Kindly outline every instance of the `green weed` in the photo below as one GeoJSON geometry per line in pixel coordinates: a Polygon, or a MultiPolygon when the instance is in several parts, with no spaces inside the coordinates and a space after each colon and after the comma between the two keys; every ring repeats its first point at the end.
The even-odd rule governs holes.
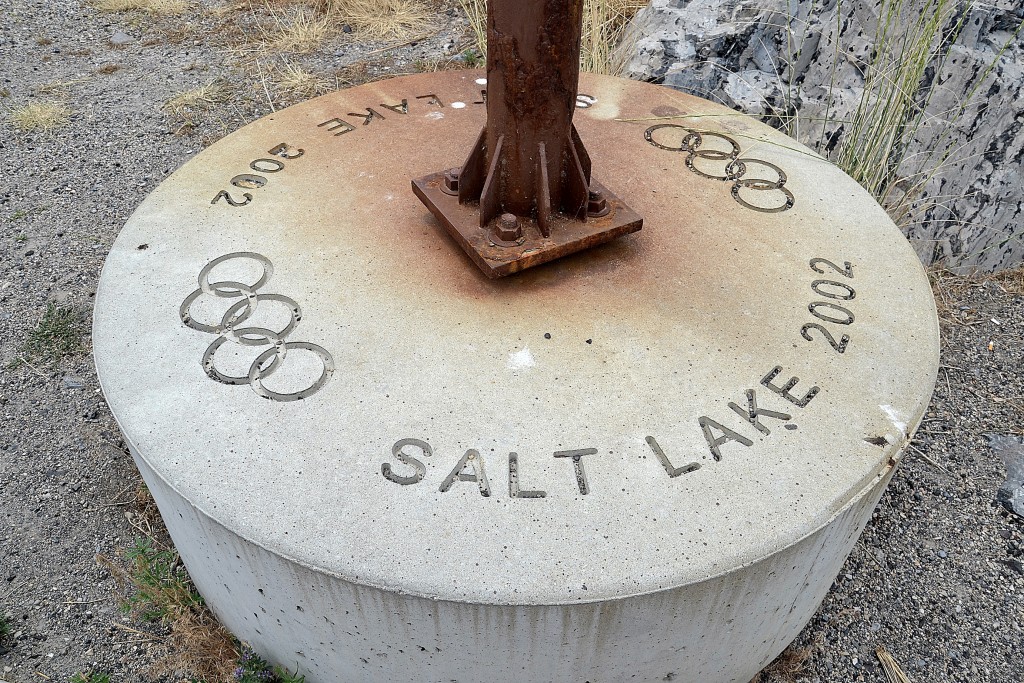
{"type": "Polygon", "coordinates": [[[150,539],[144,537],[125,553],[131,565],[127,576],[137,590],[125,602],[125,609],[148,621],[170,622],[179,613],[202,608],[204,604],[203,599],[195,589],[176,552],[169,549],[161,550],[155,547],[150,539]]]}
{"type": "Polygon", "coordinates": [[[10,635],[12,631],[9,618],[5,613],[0,613],[0,641],[4,640],[10,635]]]}
{"type": "Polygon", "coordinates": [[[70,683],[110,683],[111,679],[109,674],[92,672],[86,673],[79,672],[73,675],[70,679],[70,683]]]}
{"type": "Polygon", "coordinates": [[[468,68],[476,68],[484,66],[486,62],[486,57],[477,50],[471,48],[464,51],[460,54],[461,59],[468,68]]]}
{"type": "MultiPolygon", "coordinates": [[[[12,223],[35,214],[38,214],[50,208],[50,204],[24,209],[20,209],[14,212],[9,219],[12,223]]],[[[15,239],[20,242],[27,241],[27,236],[20,234],[15,239]]]]}
{"type": "Polygon", "coordinates": [[[233,674],[234,681],[238,683],[304,683],[304,677],[294,674],[279,666],[272,667],[249,647],[244,646],[233,674]]]}
{"type": "MultiPolygon", "coordinates": [[[[227,681],[239,656],[237,641],[217,621],[194,586],[178,555],[174,550],[146,537],[125,552],[129,565],[126,569],[105,557],[98,556],[100,563],[107,567],[127,597],[123,601],[122,608],[142,620],[157,621],[171,633],[161,639],[164,656],[157,660],[152,671],[155,677],[168,672],[188,673],[190,681],[227,681]]],[[[140,488],[136,502],[147,510],[152,503],[144,488],[140,488]]]]}
{"type": "Polygon", "coordinates": [[[29,334],[28,338],[22,348],[22,352],[30,359],[45,359],[55,363],[66,357],[79,353],[83,348],[83,338],[84,332],[78,311],[71,307],[58,307],[52,302],[47,304],[47,308],[40,322],[29,334]]]}

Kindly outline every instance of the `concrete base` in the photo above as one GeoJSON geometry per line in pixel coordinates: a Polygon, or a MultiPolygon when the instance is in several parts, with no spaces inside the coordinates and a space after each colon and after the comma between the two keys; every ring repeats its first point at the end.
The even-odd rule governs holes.
{"type": "Polygon", "coordinates": [[[223,623],[271,660],[304,674],[311,681],[346,681],[447,683],[451,681],[669,681],[746,683],[797,636],[823,599],[892,476],[892,467],[835,519],[814,534],[758,562],[700,582],[665,591],[590,603],[539,605],[496,605],[428,599],[350,582],[304,566],[242,538],[192,507],[136,456],[141,472],[157,500],[177,547],[203,596],[217,596],[212,606],[223,623]]]}
{"type": "Polygon", "coordinates": [[[820,602],[869,517],[929,399],[938,364],[938,326],[927,278],[896,226],[853,181],[788,138],[719,106],[653,86],[600,77],[584,77],[576,124],[595,161],[594,174],[646,218],[643,232],[497,282],[482,275],[409,190],[409,180],[457,163],[484,121],[479,72],[452,72],[397,79],[328,95],[262,119],[215,144],[167,180],[134,214],[110,254],[97,294],[94,353],[105,394],[197,586],[225,625],[271,660],[304,673],[309,681],[747,681],[797,634],[820,602]]]}

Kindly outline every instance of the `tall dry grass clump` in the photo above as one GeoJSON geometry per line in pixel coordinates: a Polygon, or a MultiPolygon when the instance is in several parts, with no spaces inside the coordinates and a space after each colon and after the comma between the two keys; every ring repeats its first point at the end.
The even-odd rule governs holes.
{"type": "MultiPolygon", "coordinates": [[[[941,197],[933,198],[923,207],[920,201],[927,185],[958,153],[956,132],[972,103],[1009,46],[1022,34],[1023,21],[967,93],[956,93],[954,106],[935,113],[930,106],[941,84],[941,78],[929,78],[929,72],[941,74],[975,4],[972,0],[883,0],[878,7],[878,24],[870,57],[858,66],[864,77],[863,93],[852,115],[842,123],[843,133],[830,153],[823,137],[816,142],[818,148],[873,195],[899,225],[904,226],[925,210],[942,201],[941,197]],[[925,152],[910,154],[913,142],[928,139],[925,152]]],[[[836,53],[831,88],[835,88],[835,69],[841,56],[836,53]]],[[[842,0],[837,15],[842,16],[842,0]]]]}
{"type": "Polygon", "coordinates": [[[327,40],[349,29],[354,30],[360,38],[386,40],[394,39],[405,40],[434,31],[433,14],[421,0],[262,0],[251,5],[256,24],[257,37],[235,51],[241,54],[268,57],[281,54],[307,54],[315,51],[327,40]]]}
{"type": "Polygon", "coordinates": [[[274,19],[276,24],[273,30],[265,34],[267,51],[271,53],[287,52],[301,54],[307,54],[316,50],[332,33],[334,28],[329,17],[303,8],[285,17],[275,15],[274,19]]]}
{"type": "Polygon", "coordinates": [[[9,113],[9,119],[14,128],[22,133],[35,132],[46,132],[67,124],[71,118],[72,111],[67,105],[61,102],[36,102],[15,109],[9,113]]]}
{"type": "Polygon", "coordinates": [[[638,11],[646,6],[646,2],[635,0],[585,0],[584,5],[582,35],[581,68],[588,72],[612,75],[620,75],[624,69],[633,47],[627,27],[629,22],[638,11]]]}
{"type": "Polygon", "coordinates": [[[961,11],[960,0],[926,0],[920,13],[912,0],[884,0],[879,9],[879,21],[874,41],[873,60],[863,65],[864,92],[833,155],[832,160],[884,204],[902,206],[905,200],[893,194],[913,195],[912,188],[926,178],[908,180],[901,172],[907,147],[921,127],[933,123],[926,111],[930,93],[921,94],[921,84],[929,66],[940,68],[948,55],[949,47],[962,30],[967,11],[961,11]]]}
{"type": "Polygon", "coordinates": [[[276,14],[282,9],[306,12],[327,23],[330,34],[338,32],[345,24],[368,38],[383,39],[399,39],[419,34],[433,27],[434,14],[423,0],[263,0],[264,5],[254,4],[254,10],[267,9],[276,14]]]}
{"type": "MultiPolygon", "coordinates": [[[[584,0],[581,54],[581,69],[588,72],[613,75],[618,75],[622,73],[630,51],[627,27],[633,16],[648,3],[640,0],[584,0]]],[[[475,47],[480,54],[486,54],[486,40],[487,0],[458,0],[468,19],[474,35],[475,47]]]]}
{"type": "Polygon", "coordinates": [[[368,37],[387,39],[401,39],[427,31],[431,28],[433,15],[426,6],[417,0],[327,0],[328,15],[349,24],[356,30],[368,37]]]}
{"type": "Polygon", "coordinates": [[[333,83],[324,76],[295,64],[286,63],[275,67],[270,77],[275,89],[287,99],[299,100],[317,96],[323,94],[331,89],[333,83]]]}

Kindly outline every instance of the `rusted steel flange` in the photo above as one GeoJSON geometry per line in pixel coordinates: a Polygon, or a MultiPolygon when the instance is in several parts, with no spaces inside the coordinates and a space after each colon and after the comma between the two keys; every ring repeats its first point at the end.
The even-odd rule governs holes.
{"type": "Polygon", "coordinates": [[[577,101],[583,0],[561,2],[492,0],[488,3],[487,122],[462,166],[413,180],[414,192],[489,278],[503,276],[580,251],[641,229],[644,219],[617,196],[592,178],[592,160],[572,121],[577,101]],[[517,216],[519,224],[515,239],[502,237],[501,216],[517,216]]]}

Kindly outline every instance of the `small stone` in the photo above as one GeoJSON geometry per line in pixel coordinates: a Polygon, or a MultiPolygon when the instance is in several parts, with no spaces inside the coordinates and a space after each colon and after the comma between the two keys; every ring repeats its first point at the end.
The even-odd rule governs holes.
{"type": "Polygon", "coordinates": [[[121,31],[117,31],[110,37],[109,42],[113,45],[124,45],[129,43],[134,42],[134,38],[125,33],[121,31]]]}
{"type": "Polygon", "coordinates": [[[85,387],[83,379],[68,376],[63,378],[63,384],[66,388],[71,389],[81,389],[85,387]]]}
{"type": "Polygon", "coordinates": [[[1006,566],[1012,569],[1020,574],[1024,575],[1024,563],[1018,560],[1011,559],[1009,560],[1001,560],[1000,562],[1006,566]]]}
{"type": "Polygon", "coordinates": [[[352,28],[350,25],[346,24],[342,26],[342,32],[348,34],[352,33],[352,28]]]}
{"type": "Polygon", "coordinates": [[[947,554],[944,550],[939,550],[937,554],[939,558],[943,559],[947,558],[947,554]]]}
{"type": "Polygon", "coordinates": [[[1024,517],[1024,437],[1004,435],[987,434],[989,446],[1003,460],[1007,473],[1006,479],[997,492],[995,500],[1010,512],[1020,517],[1024,517]]]}

